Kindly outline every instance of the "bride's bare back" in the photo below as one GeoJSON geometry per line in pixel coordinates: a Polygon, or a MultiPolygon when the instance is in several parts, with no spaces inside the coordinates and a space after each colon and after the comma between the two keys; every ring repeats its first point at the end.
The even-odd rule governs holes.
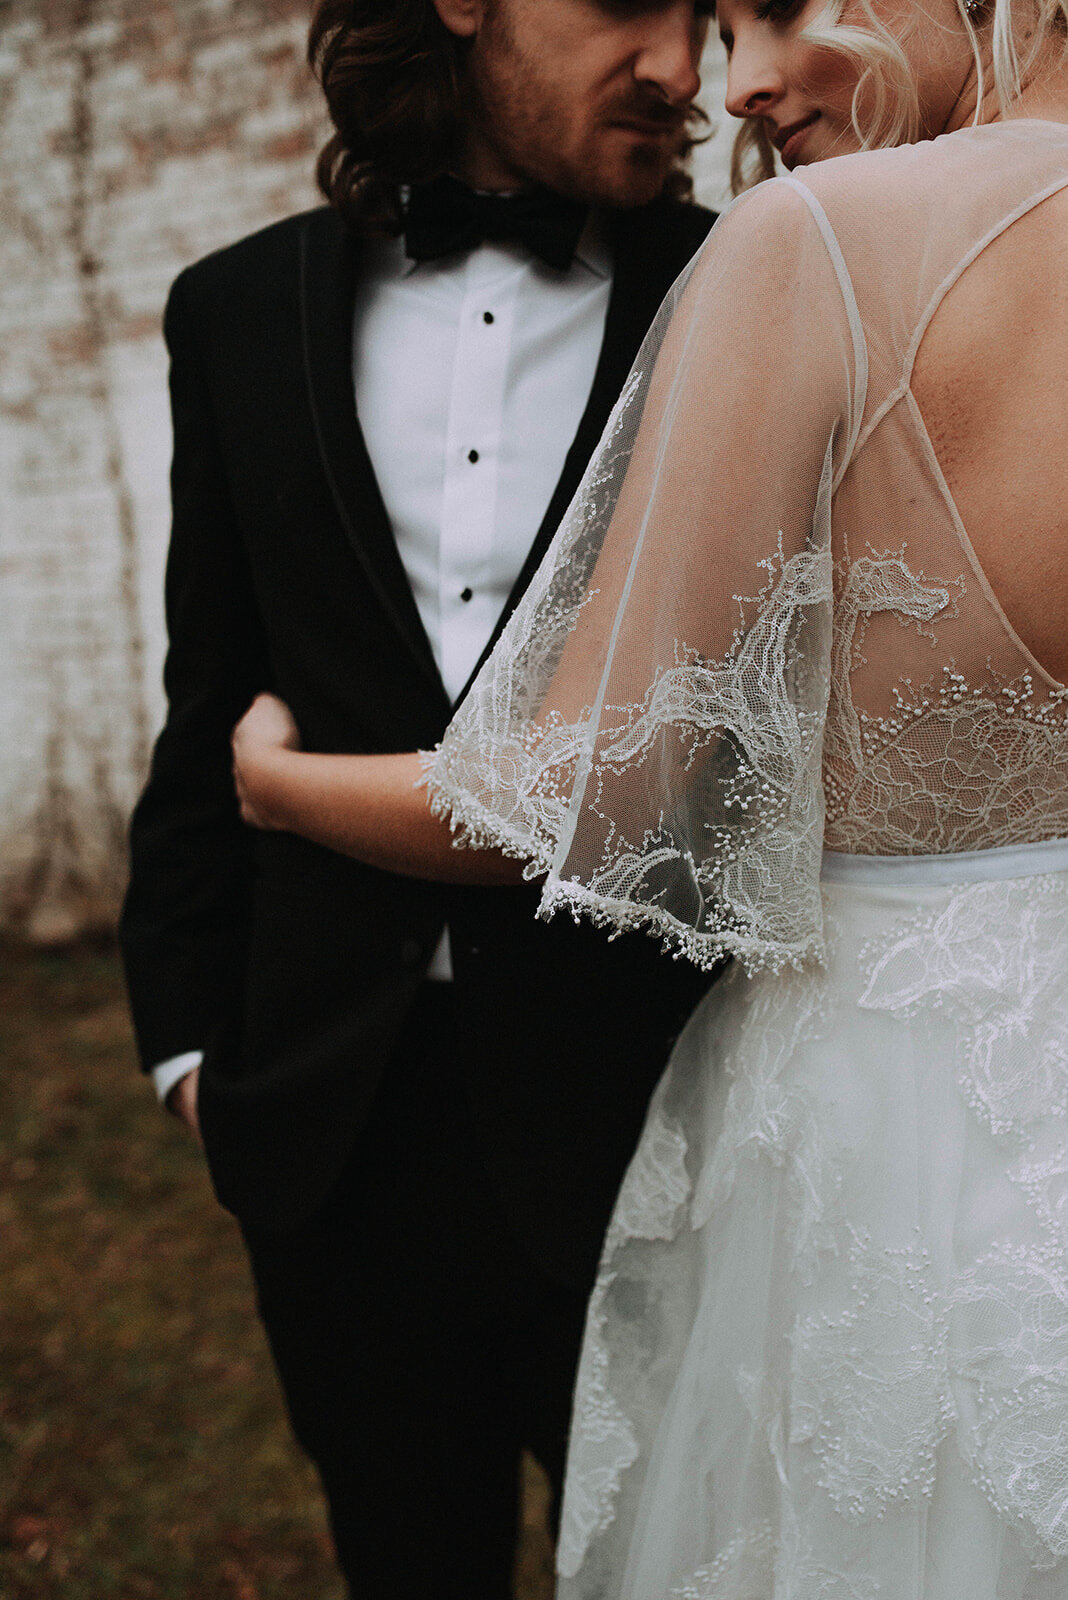
{"type": "Polygon", "coordinates": [[[1010,622],[1030,651],[1055,679],[1068,682],[1068,191],[1061,190],[1026,213],[983,251],[941,303],[920,346],[911,384],[940,464],[981,565],[1010,622]]]}
{"type": "Polygon", "coordinates": [[[963,130],[932,142],[812,168],[802,180],[826,210],[831,235],[844,254],[847,299],[855,297],[867,358],[863,422],[835,496],[831,535],[838,599],[832,699],[824,748],[828,847],[864,853],[945,853],[1044,838],[1068,831],[1068,761],[1063,684],[1068,677],[1068,646],[1062,624],[1068,598],[1068,491],[1061,446],[1068,420],[1068,330],[1064,316],[1068,222],[1068,125],[1020,120],[963,130]]]}

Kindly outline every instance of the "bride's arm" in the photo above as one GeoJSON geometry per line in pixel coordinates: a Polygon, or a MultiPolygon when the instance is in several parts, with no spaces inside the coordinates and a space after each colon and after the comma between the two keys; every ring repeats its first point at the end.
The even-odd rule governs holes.
{"type": "Polygon", "coordinates": [[[354,756],[313,754],[300,749],[298,731],[286,706],[273,695],[260,695],[233,732],[234,779],[244,820],[259,828],[292,832],[382,870],[444,882],[498,885],[520,882],[523,865],[496,850],[457,847],[449,822],[433,814],[427,790],[422,784],[422,760],[418,753],[354,756]]]}

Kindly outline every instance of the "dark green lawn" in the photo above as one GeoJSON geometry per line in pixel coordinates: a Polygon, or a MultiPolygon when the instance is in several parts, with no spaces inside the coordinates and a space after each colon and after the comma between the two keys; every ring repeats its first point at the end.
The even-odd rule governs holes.
{"type": "MultiPolygon", "coordinates": [[[[196,1148],[175,1121],[162,1113],[134,1067],[115,954],[106,948],[34,954],[3,948],[0,962],[0,1600],[341,1600],[314,1478],[288,1437],[275,1382],[254,1312],[236,1225],[216,1206],[196,1148]]],[[[532,1481],[528,1530],[520,1556],[519,1600],[543,1600],[548,1594],[545,1540],[538,1530],[539,1486],[532,1481]]]]}

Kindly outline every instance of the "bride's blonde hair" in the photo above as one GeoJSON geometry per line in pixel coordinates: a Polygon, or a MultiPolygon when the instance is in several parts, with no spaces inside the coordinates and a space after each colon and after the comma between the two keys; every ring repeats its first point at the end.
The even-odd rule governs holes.
{"type": "MultiPolygon", "coordinates": [[[[863,149],[915,142],[921,135],[917,86],[903,46],[907,33],[893,30],[878,15],[871,0],[855,0],[868,26],[839,23],[845,0],[832,0],[801,36],[804,41],[845,56],[860,69],[852,104],[852,124],[863,149]]],[[[982,104],[989,69],[1002,110],[1006,112],[1019,93],[1048,37],[1059,33],[1068,40],[1068,0],[987,0],[970,15],[964,0],[956,0],[960,19],[971,41],[978,74],[978,104],[982,104]],[[981,40],[989,24],[991,69],[981,40]]],[[[736,194],[775,173],[774,152],[761,118],[746,119],[735,141],[731,165],[732,190],[736,194]]]]}

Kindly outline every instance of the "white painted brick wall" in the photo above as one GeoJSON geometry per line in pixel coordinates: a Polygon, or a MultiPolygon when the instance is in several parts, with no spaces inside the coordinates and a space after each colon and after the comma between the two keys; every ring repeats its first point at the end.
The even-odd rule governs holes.
{"type": "Polygon", "coordinates": [[[161,714],[161,589],[167,525],[168,419],[159,321],[167,286],[184,263],[285,213],[316,203],[310,167],[323,129],[317,92],[303,61],[307,0],[70,0],[67,4],[9,0],[0,14],[0,858],[0,924],[45,939],[65,936],[113,917],[124,873],[123,826],[143,773],[147,744],[161,714]]]}

